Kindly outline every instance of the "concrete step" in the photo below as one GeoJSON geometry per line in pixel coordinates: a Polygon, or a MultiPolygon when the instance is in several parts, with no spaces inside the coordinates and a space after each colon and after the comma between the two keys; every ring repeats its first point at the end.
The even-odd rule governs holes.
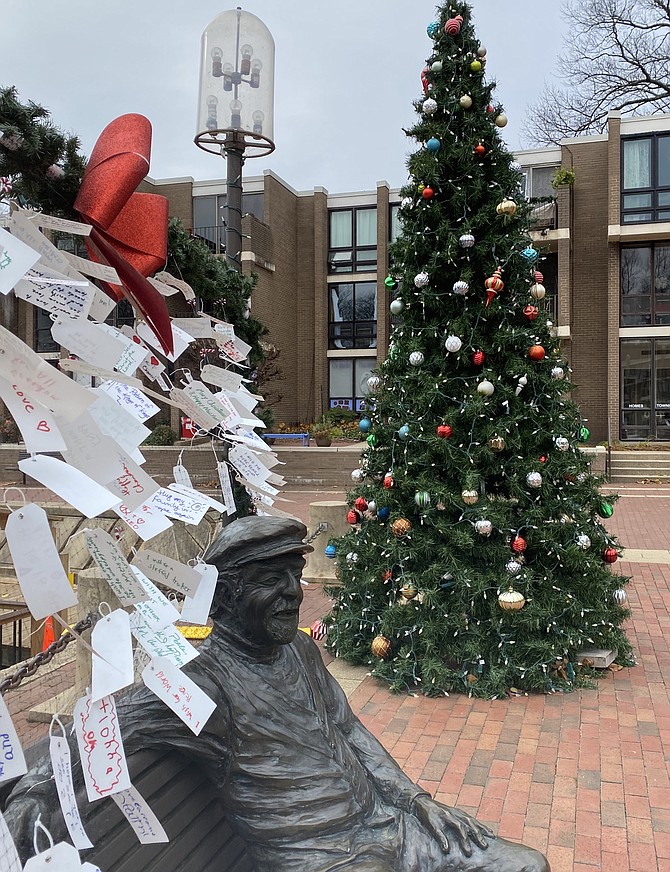
{"type": "Polygon", "coordinates": [[[349,490],[352,486],[351,473],[359,464],[359,459],[364,443],[356,443],[351,445],[324,447],[311,446],[307,448],[278,448],[274,446],[279,459],[284,465],[276,467],[275,471],[286,479],[288,488],[327,489],[349,490]]]}

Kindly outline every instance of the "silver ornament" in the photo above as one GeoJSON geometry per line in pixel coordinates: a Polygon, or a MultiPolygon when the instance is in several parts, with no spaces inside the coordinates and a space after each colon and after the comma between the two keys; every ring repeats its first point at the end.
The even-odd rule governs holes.
{"type": "Polygon", "coordinates": [[[374,500],[370,500],[368,504],[368,511],[372,513],[373,514],[375,514],[377,508],[376,503],[374,500]]]}
{"type": "Polygon", "coordinates": [[[413,205],[414,200],[410,197],[406,197],[401,200],[401,208],[410,209],[413,205]]]}
{"type": "Polygon", "coordinates": [[[534,488],[540,488],[542,484],[542,477],[540,473],[534,471],[527,474],[526,481],[529,487],[534,488]]]}
{"type": "Polygon", "coordinates": [[[364,475],[363,470],[358,468],[351,471],[351,478],[353,482],[358,483],[363,479],[364,475]]]}
{"type": "Polygon", "coordinates": [[[475,529],[477,533],[481,535],[486,537],[490,536],[493,529],[492,523],[488,520],[483,519],[475,522],[475,529]]]}
{"type": "Polygon", "coordinates": [[[424,362],[424,356],[422,352],[418,351],[415,351],[410,354],[409,359],[409,363],[413,366],[421,366],[424,362]]]}
{"type": "Polygon", "coordinates": [[[414,283],[417,288],[422,288],[428,285],[430,280],[429,274],[425,272],[421,272],[416,275],[414,279],[414,283]]]}
{"type": "Polygon", "coordinates": [[[428,98],[423,102],[422,107],[423,112],[428,115],[431,115],[437,112],[438,106],[437,102],[432,98],[428,98]]]}
{"type": "Polygon", "coordinates": [[[346,560],[349,565],[353,565],[358,562],[358,554],[355,552],[349,552],[346,556],[346,560]]]}
{"type": "Polygon", "coordinates": [[[469,287],[468,283],[464,281],[460,280],[455,282],[453,286],[453,292],[458,295],[465,295],[468,293],[469,287]]]}
{"type": "Polygon", "coordinates": [[[569,448],[569,442],[567,438],[563,437],[556,437],[555,442],[556,449],[560,451],[565,453],[569,448]]]}
{"type": "Polygon", "coordinates": [[[518,574],[522,567],[520,563],[515,560],[509,560],[506,565],[506,571],[511,574],[514,575],[518,574]]]}
{"type": "Polygon", "coordinates": [[[389,307],[391,314],[396,315],[400,315],[404,309],[404,302],[400,299],[396,299],[391,302],[389,307]]]}
{"type": "Polygon", "coordinates": [[[440,73],[443,69],[443,65],[442,61],[437,60],[439,61],[434,61],[431,65],[431,71],[440,73]]]}
{"type": "Polygon", "coordinates": [[[627,602],[628,599],[626,591],[622,588],[619,588],[613,591],[612,595],[614,602],[623,607],[627,602]]]}
{"type": "Polygon", "coordinates": [[[477,387],[477,391],[485,396],[491,396],[494,392],[495,388],[492,382],[486,380],[482,380],[477,387]]]}
{"type": "Polygon", "coordinates": [[[531,286],[530,291],[531,296],[536,300],[540,300],[544,298],[546,293],[546,289],[541,283],[536,283],[531,286]]]}
{"type": "Polygon", "coordinates": [[[445,347],[448,352],[452,353],[456,353],[461,350],[462,344],[462,340],[458,337],[454,335],[449,335],[445,341],[445,347]]]}
{"type": "Polygon", "coordinates": [[[591,546],[591,541],[587,534],[578,534],[576,541],[580,549],[584,550],[588,550],[591,546]]]}
{"type": "Polygon", "coordinates": [[[374,392],[378,390],[381,385],[381,379],[375,375],[371,375],[367,380],[367,387],[370,392],[374,392]]]}
{"type": "Polygon", "coordinates": [[[459,245],[463,248],[469,248],[473,247],[475,243],[475,239],[473,235],[469,233],[467,233],[460,236],[459,241],[459,245]]]}
{"type": "Polygon", "coordinates": [[[551,377],[556,380],[560,380],[564,378],[565,373],[563,368],[559,366],[554,366],[551,371],[551,377]]]}
{"type": "Polygon", "coordinates": [[[477,55],[479,58],[483,58],[487,56],[487,50],[483,45],[479,45],[481,46],[477,49],[477,55]]]}

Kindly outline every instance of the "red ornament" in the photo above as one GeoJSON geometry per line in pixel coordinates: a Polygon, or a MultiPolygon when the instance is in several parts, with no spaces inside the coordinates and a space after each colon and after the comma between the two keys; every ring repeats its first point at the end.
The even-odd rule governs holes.
{"type": "Polygon", "coordinates": [[[421,73],[421,82],[424,94],[427,94],[429,89],[429,81],[426,74],[429,70],[429,67],[425,67],[421,73]]]}
{"type": "Polygon", "coordinates": [[[492,114],[495,110],[493,105],[492,104],[488,104],[486,108],[486,112],[490,114],[492,114]]]}
{"type": "Polygon", "coordinates": [[[438,437],[447,439],[451,437],[453,432],[452,427],[448,425],[439,425],[436,430],[436,433],[438,437]]]}
{"type": "Polygon", "coordinates": [[[312,639],[319,641],[325,638],[327,634],[327,628],[325,624],[321,619],[317,619],[311,624],[310,629],[310,634],[312,639]]]}
{"type": "Polygon", "coordinates": [[[523,312],[524,316],[530,321],[534,321],[539,315],[539,311],[537,307],[530,304],[524,307],[523,312]]]}
{"type": "Polygon", "coordinates": [[[347,514],[347,521],[351,526],[358,524],[360,521],[360,517],[358,512],[353,510],[349,510],[347,514]]]}
{"type": "Polygon", "coordinates": [[[607,563],[612,564],[616,562],[618,558],[618,555],[616,549],[612,547],[604,549],[602,556],[603,556],[603,560],[607,563]]]}
{"type": "Polygon", "coordinates": [[[482,366],[484,363],[486,358],[484,352],[480,350],[477,351],[472,354],[472,363],[476,366],[482,366]]]}
{"type": "Polygon", "coordinates": [[[458,15],[453,18],[448,19],[446,23],[444,28],[444,32],[448,35],[456,35],[460,32],[463,19],[462,15],[458,15]]]}
{"type": "Polygon", "coordinates": [[[430,187],[425,187],[422,192],[422,197],[427,200],[432,198],[434,195],[434,190],[430,187]]]}
{"type": "Polygon", "coordinates": [[[511,543],[511,547],[514,553],[519,554],[524,553],[527,547],[527,543],[524,538],[519,536],[515,536],[511,543]]]}
{"type": "Polygon", "coordinates": [[[354,506],[357,511],[362,513],[367,510],[368,506],[368,502],[362,497],[358,497],[355,501],[354,506]]]}
{"type": "Polygon", "coordinates": [[[539,271],[535,270],[534,273],[535,282],[539,284],[542,284],[544,279],[543,274],[539,271]]]}
{"type": "Polygon", "coordinates": [[[544,348],[540,345],[534,345],[529,348],[528,354],[531,359],[535,361],[542,361],[545,357],[546,353],[544,348]]]}
{"type": "Polygon", "coordinates": [[[539,457],[539,461],[542,463],[546,463],[548,458],[547,457],[546,455],[542,455],[539,457]]]}
{"type": "Polygon", "coordinates": [[[501,278],[502,268],[497,268],[492,276],[486,279],[485,286],[487,289],[487,296],[486,307],[488,307],[490,303],[494,298],[496,294],[504,288],[504,283],[501,278]]]}
{"type": "Polygon", "coordinates": [[[382,573],[382,580],[386,583],[392,580],[392,571],[388,569],[382,573]]]}
{"type": "Polygon", "coordinates": [[[389,489],[393,488],[394,484],[394,480],[392,474],[386,474],[383,481],[383,486],[385,489],[389,489]]]}
{"type": "Polygon", "coordinates": [[[485,155],[486,151],[486,150],[485,146],[481,143],[479,143],[474,149],[475,154],[481,157],[485,155]]]}

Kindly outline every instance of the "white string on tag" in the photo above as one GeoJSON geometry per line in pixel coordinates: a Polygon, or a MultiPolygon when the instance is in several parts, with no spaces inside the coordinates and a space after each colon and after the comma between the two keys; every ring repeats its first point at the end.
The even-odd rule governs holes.
{"type": "Polygon", "coordinates": [[[69,834],[75,847],[80,850],[94,847],[84,828],[77,804],[72,775],[71,756],[64,726],[56,713],[52,719],[49,729],[49,749],[55,783],[64,820],[69,834]],[[60,729],[62,735],[54,735],[54,728],[56,724],[60,729]]]}

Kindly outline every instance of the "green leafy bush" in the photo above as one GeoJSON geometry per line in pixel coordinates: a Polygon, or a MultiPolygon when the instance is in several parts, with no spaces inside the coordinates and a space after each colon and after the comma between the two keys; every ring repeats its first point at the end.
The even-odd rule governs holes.
{"type": "Polygon", "coordinates": [[[143,444],[149,446],[172,446],[176,442],[178,437],[175,431],[168,424],[158,424],[153,430],[150,435],[143,444]]]}

